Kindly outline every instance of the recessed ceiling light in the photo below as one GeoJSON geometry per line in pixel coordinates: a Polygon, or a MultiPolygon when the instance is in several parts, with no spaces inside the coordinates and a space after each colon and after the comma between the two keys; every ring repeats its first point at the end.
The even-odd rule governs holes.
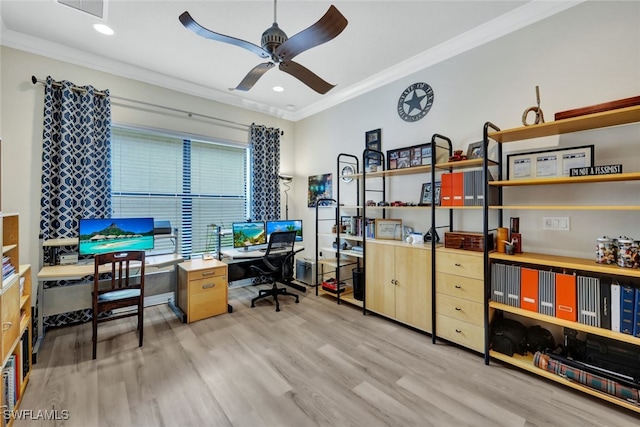
{"type": "Polygon", "coordinates": [[[284,91],[284,88],[280,86],[274,86],[273,89],[273,91],[277,92],[281,92],[284,91]]]}
{"type": "Polygon", "coordinates": [[[108,35],[112,35],[115,33],[114,32],[111,28],[106,25],[102,24],[94,24],[93,26],[95,30],[103,34],[108,35]]]}

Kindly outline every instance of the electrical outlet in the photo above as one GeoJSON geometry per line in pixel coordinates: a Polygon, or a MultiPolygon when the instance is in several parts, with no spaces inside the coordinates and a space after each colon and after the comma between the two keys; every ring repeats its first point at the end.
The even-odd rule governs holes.
{"type": "Polygon", "coordinates": [[[543,230],[564,231],[570,231],[570,217],[543,217],[543,230]]]}

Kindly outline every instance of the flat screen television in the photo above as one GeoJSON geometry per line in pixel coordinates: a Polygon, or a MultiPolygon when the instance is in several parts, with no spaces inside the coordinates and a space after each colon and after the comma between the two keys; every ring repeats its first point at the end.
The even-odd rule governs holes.
{"type": "Polygon", "coordinates": [[[81,218],[79,221],[79,228],[78,232],[79,240],[79,255],[94,255],[108,252],[134,250],[150,250],[154,248],[154,222],[153,218],[81,218]]]}
{"type": "Polygon", "coordinates": [[[263,246],[267,244],[266,236],[265,221],[247,221],[245,222],[236,222],[232,223],[233,247],[237,249],[240,248],[247,250],[256,246],[263,246]]]}
{"type": "Polygon", "coordinates": [[[272,221],[267,221],[266,225],[267,243],[270,237],[273,232],[284,231],[296,231],[296,241],[299,242],[303,241],[303,224],[302,220],[276,220],[272,221]]]}

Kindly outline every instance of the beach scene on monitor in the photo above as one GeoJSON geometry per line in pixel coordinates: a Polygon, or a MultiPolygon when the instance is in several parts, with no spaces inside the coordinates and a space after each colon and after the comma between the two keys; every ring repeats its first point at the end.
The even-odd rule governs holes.
{"type": "Polygon", "coordinates": [[[234,248],[239,248],[248,247],[256,245],[266,244],[266,234],[264,222],[245,222],[241,223],[233,223],[232,226],[234,248]]]}
{"type": "Polygon", "coordinates": [[[154,225],[153,218],[136,218],[108,219],[81,219],[79,222],[79,255],[94,255],[109,252],[132,250],[149,250],[154,248],[154,225]]]}

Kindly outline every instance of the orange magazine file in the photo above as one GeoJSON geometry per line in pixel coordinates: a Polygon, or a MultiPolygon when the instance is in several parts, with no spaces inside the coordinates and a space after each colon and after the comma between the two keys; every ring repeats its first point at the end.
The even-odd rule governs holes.
{"type": "Polygon", "coordinates": [[[464,172],[452,172],[451,190],[452,206],[464,206],[464,172]]]}
{"type": "Polygon", "coordinates": [[[556,273],[556,317],[566,320],[576,322],[577,320],[577,301],[576,276],[572,275],[556,273]]]}
{"type": "Polygon", "coordinates": [[[521,297],[520,304],[521,308],[535,312],[538,312],[538,270],[523,267],[521,270],[521,297]]]}
{"type": "Polygon", "coordinates": [[[452,206],[452,192],[451,194],[452,186],[452,173],[445,173],[441,175],[441,199],[440,206],[452,206]]]}

